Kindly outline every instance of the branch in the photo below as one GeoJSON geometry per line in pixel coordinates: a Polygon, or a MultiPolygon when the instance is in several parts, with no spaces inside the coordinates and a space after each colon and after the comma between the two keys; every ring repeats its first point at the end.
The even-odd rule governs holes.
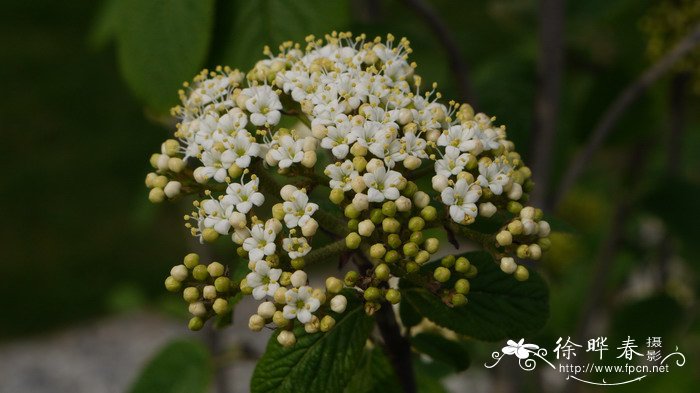
{"type": "Polygon", "coordinates": [[[417,390],[413,368],[410,343],[401,333],[392,305],[385,301],[381,306],[375,315],[377,324],[385,345],[385,349],[400,383],[404,393],[416,393],[417,390]]]}
{"type": "Polygon", "coordinates": [[[564,0],[542,0],[540,4],[539,19],[540,23],[539,36],[538,83],[534,112],[533,139],[531,150],[533,179],[537,185],[532,194],[532,204],[536,206],[543,206],[548,192],[551,174],[551,163],[555,140],[560,102],[560,97],[564,58],[564,46],[563,42],[565,17],[564,6],[564,0]]]}
{"type": "Polygon", "coordinates": [[[449,67],[457,85],[459,97],[461,100],[469,102],[472,106],[477,107],[477,102],[476,97],[472,89],[468,76],[469,72],[469,68],[466,62],[461,55],[456,41],[453,35],[439,15],[429,4],[422,0],[404,0],[404,3],[423,19],[424,21],[437,37],[438,41],[442,44],[447,53],[449,67]]]}
{"type": "Polygon", "coordinates": [[[700,23],[692,29],[690,33],[677,44],[674,49],[660,59],[646,71],[633,83],[624,90],[609,107],[596,125],[584,147],[572,160],[564,174],[557,195],[549,206],[556,207],[583,172],[586,165],[591,159],[594,154],[601,146],[603,142],[613,129],[619,119],[625,112],[646,90],[650,86],[670,69],[673,65],[697,46],[700,42],[700,23]]]}

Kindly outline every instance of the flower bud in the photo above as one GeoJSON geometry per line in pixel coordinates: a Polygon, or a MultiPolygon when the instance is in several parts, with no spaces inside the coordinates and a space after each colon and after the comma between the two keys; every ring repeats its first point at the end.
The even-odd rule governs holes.
{"type": "Polygon", "coordinates": [[[528,246],[529,255],[530,253],[530,258],[534,260],[538,260],[540,259],[542,255],[542,251],[539,245],[537,244],[532,244],[528,246]]]}
{"type": "Polygon", "coordinates": [[[346,308],[347,304],[347,300],[345,296],[341,295],[337,295],[332,298],[330,303],[330,307],[333,312],[339,313],[339,314],[344,312],[346,308]]]}
{"type": "Polygon", "coordinates": [[[542,251],[548,251],[551,246],[551,240],[548,238],[540,238],[538,241],[538,245],[539,245],[542,251]]]}
{"type": "Polygon", "coordinates": [[[200,317],[194,317],[189,320],[188,324],[188,328],[193,331],[196,331],[201,330],[204,325],[204,320],[200,317]]]}
{"type": "Polygon", "coordinates": [[[362,176],[358,176],[354,178],[353,178],[351,182],[351,187],[356,193],[360,193],[364,191],[367,187],[362,176]]]}
{"type": "Polygon", "coordinates": [[[413,115],[410,109],[404,108],[403,108],[399,110],[397,120],[398,124],[403,125],[405,125],[413,121],[413,115]]]}
{"type": "Polygon", "coordinates": [[[404,167],[409,170],[414,170],[420,167],[423,161],[419,158],[414,156],[408,156],[404,159],[403,163],[404,167]]]}
{"type": "Polygon", "coordinates": [[[386,233],[398,233],[401,227],[399,221],[393,218],[387,217],[382,222],[382,230],[386,233]]]}
{"type": "Polygon", "coordinates": [[[432,185],[433,189],[439,192],[442,192],[449,185],[448,182],[448,178],[443,175],[434,175],[432,179],[432,185]]]}
{"type": "Polygon", "coordinates": [[[414,231],[416,232],[412,232],[409,238],[409,241],[419,245],[423,244],[424,238],[423,232],[419,231],[414,231]]]}
{"type": "Polygon", "coordinates": [[[312,334],[318,332],[320,327],[320,320],[314,315],[312,315],[312,317],[311,321],[310,321],[304,325],[305,332],[309,334],[312,334]]]}
{"type": "Polygon", "coordinates": [[[339,293],[343,288],[343,283],[340,279],[333,277],[328,277],[325,282],[326,288],[328,293],[335,294],[339,293]]]}
{"type": "Polygon", "coordinates": [[[217,262],[212,262],[207,266],[207,270],[210,276],[214,278],[221,276],[224,274],[225,268],[221,263],[217,262]]]}
{"type": "Polygon", "coordinates": [[[273,296],[274,303],[275,302],[279,304],[285,304],[286,302],[286,295],[287,289],[283,287],[279,287],[274,293],[273,296]]]}
{"type": "Polygon", "coordinates": [[[550,224],[546,221],[542,220],[544,221],[539,221],[538,226],[538,233],[540,237],[546,237],[550,235],[551,229],[550,224]]]}
{"type": "Polygon", "coordinates": [[[460,257],[456,259],[455,264],[455,271],[462,273],[466,273],[468,272],[471,265],[469,260],[465,257],[460,257]]]}
{"type": "Polygon", "coordinates": [[[188,287],[184,289],[183,294],[183,298],[186,302],[191,303],[198,301],[200,297],[200,294],[199,290],[195,287],[188,287]]]}
{"type": "Polygon", "coordinates": [[[290,280],[292,285],[297,288],[304,286],[307,282],[308,277],[306,273],[302,270],[296,270],[291,276],[290,280]]]}
{"type": "Polygon", "coordinates": [[[208,174],[205,167],[197,167],[193,172],[193,176],[196,182],[202,184],[206,183],[209,179],[209,175],[208,174]]]}
{"type": "Polygon", "coordinates": [[[527,268],[525,266],[519,265],[516,269],[514,273],[514,276],[517,281],[527,281],[529,277],[529,272],[527,268]]]}
{"type": "Polygon", "coordinates": [[[219,237],[219,233],[213,228],[205,228],[202,232],[202,240],[207,243],[211,243],[215,242],[218,238],[219,237]]]}
{"type": "Polygon", "coordinates": [[[414,259],[417,264],[421,265],[428,261],[430,258],[430,253],[424,250],[420,250],[417,254],[414,259]]]}
{"type": "Polygon", "coordinates": [[[360,246],[361,240],[360,236],[357,232],[352,232],[346,236],[346,247],[350,249],[356,249],[360,246]]]}
{"type": "Polygon", "coordinates": [[[524,244],[521,244],[516,250],[516,254],[518,258],[525,259],[530,257],[528,245],[524,244]]]}
{"type": "Polygon", "coordinates": [[[369,205],[368,196],[365,194],[361,193],[357,193],[354,197],[352,201],[352,205],[356,210],[360,212],[365,210],[368,209],[369,205]]]}
{"type": "Polygon", "coordinates": [[[335,325],[336,322],[334,318],[329,315],[325,315],[321,320],[320,323],[320,327],[319,327],[321,332],[327,332],[331,330],[335,325]]]}
{"type": "Polygon", "coordinates": [[[162,171],[166,171],[169,169],[168,166],[169,159],[170,157],[164,154],[163,154],[158,157],[158,158],[157,162],[156,162],[158,170],[162,171]]]}
{"type": "Polygon", "coordinates": [[[324,139],[327,134],[327,127],[321,124],[313,124],[311,128],[312,132],[312,135],[317,139],[324,139]]]}
{"type": "MultiPolygon", "coordinates": [[[[353,156],[358,157],[362,157],[366,155],[368,151],[367,148],[356,142],[352,146],[350,150],[350,152],[353,156]]],[[[362,170],[355,168],[359,171],[360,171],[364,170],[364,166],[362,170]]],[[[365,159],[365,164],[363,165],[366,165],[367,161],[365,159]]],[[[353,163],[355,163],[355,160],[353,160],[353,163]]]]}
{"type": "Polygon", "coordinates": [[[397,209],[396,204],[394,201],[388,201],[383,203],[382,208],[381,210],[383,215],[387,217],[393,217],[396,213],[397,209]]]}
{"type": "Polygon", "coordinates": [[[181,183],[177,181],[171,181],[166,184],[166,185],[163,191],[164,191],[165,196],[169,198],[173,198],[180,194],[181,188],[181,183]]]}
{"type": "Polygon", "coordinates": [[[150,202],[154,203],[158,203],[162,202],[165,198],[165,194],[163,190],[163,189],[157,187],[151,189],[148,197],[150,202]]]}
{"type": "Polygon", "coordinates": [[[257,314],[266,320],[271,319],[274,314],[277,310],[277,309],[273,302],[267,301],[262,303],[258,306],[257,313],[257,314]]]}
{"type": "Polygon", "coordinates": [[[390,234],[387,238],[387,243],[391,248],[395,249],[402,245],[402,240],[398,234],[390,234]]]}
{"type": "Polygon", "coordinates": [[[212,285],[207,285],[203,288],[202,292],[203,294],[203,298],[209,300],[215,299],[217,297],[217,293],[216,288],[212,285]]]}
{"type": "Polygon", "coordinates": [[[330,192],[329,199],[335,204],[340,204],[345,198],[345,192],[340,188],[335,188],[330,192]]]}
{"type": "Polygon", "coordinates": [[[219,277],[215,279],[214,284],[215,289],[220,293],[225,293],[229,291],[230,289],[230,279],[227,277],[219,277]]]}
{"type": "Polygon", "coordinates": [[[157,153],[155,153],[151,155],[149,159],[149,163],[154,169],[158,169],[158,162],[160,158],[161,154],[157,153]]]}
{"type": "Polygon", "coordinates": [[[280,195],[284,201],[291,201],[295,192],[298,191],[298,188],[292,185],[288,184],[284,186],[283,186],[280,191],[280,195]]]}
{"type": "Polygon", "coordinates": [[[441,265],[447,268],[451,268],[455,265],[456,261],[456,259],[454,255],[449,255],[442,258],[441,263],[441,265]]]}
{"type": "Polygon", "coordinates": [[[368,219],[366,219],[359,223],[358,228],[358,233],[362,236],[367,237],[371,236],[375,229],[375,225],[368,219]]]}
{"type": "Polygon", "coordinates": [[[301,165],[307,168],[313,168],[315,165],[317,161],[317,155],[315,151],[306,151],[305,153],[304,151],[302,162],[301,160],[301,165]]]}
{"type": "Polygon", "coordinates": [[[465,295],[469,292],[470,288],[470,284],[468,280],[466,279],[458,279],[455,283],[455,291],[458,293],[465,295]]]}
{"type": "Polygon", "coordinates": [[[185,265],[176,265],[171,269],[170,274],[174,279],[180,282],[184,281],[188,277],[189,273],[189,272],[185,265]]]}
{"type": "Polygon", "coordinates": [[[522,196],[523,192],[522,187],[521,185],[515,182],[513,182],[510,189],[507,193],[508,198],[515,201],[519,200],[522,196]]]}
{"type": "Polygon", "coordinates": [[[515,214],[519,214],[523,207],[521,203],[514,201],[509,201],[507,205],[507,210],[512,213],[515,214]]]}
{"type": "Polygon", "coordinates": [[[265,318],[260,315],[256,314],[253,314],[249,319],[248,326],[251,331],[259,332],[260,331],[264,328],[265,324],[265,318]]]}
{"type": "Polygon", "coordinates": [[[413,196],[413,202],[416,206],[417,208],[421,209],[427,206],[430,202],[430,196],[426,193],[422,191],[417,191],[413,196]]]}
{"type": "Polygon", "coordinates": [[[448,281],[450,278],[451,274],[450,270],[445,267],[441,266],[436,268],[433,275],[435,279],[439,282],[443,283],[448,281]]]}
{"type": "Polygon", "coordinates": [[[368,301],[372,301],[377,300],[381,297],[381,291],[379,288],[375,287],[369,287],[365,290],[364,294],[364,298],[368,301]]]}
{"type": "Polygon", "coordinates": [[[392,288],[387,290],[385,297],[388,302],[392,304],[397,304],[400,302],[401,298],[401,293],[397,290],[392,288]]]}
{"type": "Polygon", "coordinates": [[[374,172],[380,167],[384,167],[384,162],[376,158],[372,158],[367,164],[366,169],[367,172],[374,172]]]}
{"type": "Polygon", "coordinates": [[[167,165],[169,170],[175,173],[179,173],[185,168],[186,164],[181,158],[177,157],[170,157],[167,165]]]}
{"type": "Polygon", "coordinates": [[[423,246],[426,251],[431,254],[433,254],[437,252],[439,248],[440,244],[439,240],[436,238],[429,238],[424,241],[423,246]]]}
{"type": "Polygon", "coordinates": [[[419,251],[418,245],[417,244],[412,242],[409,242],[404,244],[402,250],[403,250],[403,254],[408,257],[412,257],[417,255],[419,251]]]}
{"type": "Polygon", "coordinates": [[[285,318],[283,312],[281,311],[275,311],[272,318],[273,323],[278,327],[283,328],[289,325],[289,320],[285,318]]]}
{"type": "Polygon", "coordinates": [[[531,219],[526,218],[521,220],[523,227],[523,233],[524,235],[528,235],[535,234],[539,228],[538,227],[537,223],[536,223],[531,219]]]}
{"type": "Polygon", "coordinates": [[[165,285],[166,289],[170,292],[177,292],[181,289],[182,285],[182,283],[171,276],[168,276],[165,281],[165,285]]]}
{"type": "Polygon", "coordinates": [[[497,208],[493,203],[489,202],[486,202],[488,203],[483,203],[479,204],[479,215],[480,215],[484,217],[489,217],[494,216],[492,215],[496,213],[497,208]]]}
{"type": "Polygon", "coordinates": [[[361,173],[365,171],[367,163],[367,161],[364,157],[360,156],[355,156],[352,161],[355,170],[361,173]]]}
{"type": "Polygon", "coordinates": [[[476,277],[478,274],[478,270],[476,266],[471,264],[467,272],[464,273],[465,277],[470,279],[476,277]]]}
{"type": "Polygon", "coordinates": [[[420,269],[420,265],[417,263],[413,261],[410,261],[406,263],[405,267],[407,272],[410,273],[414,273],[418,271],[420,269]]]}
{"type": "Polygon", "coordinates": [[[222,298],[217,298],[214,302],[212,306],[212,308],[217,315],[223,315],[229,311],[229,305],[227,300],[222,298]]]}
{"type": "Polygon", "coordinates": [[[353,287],[357,281],[359,277],[359,273],[356,271],[348,271],[345,276],[344,279],[344,283],[346,286],[353,287]]]}
{"type": "Polygon", "coordinates": [[[507,227],[508,231],[513,235],[519,235],[523,233],[523,225],[521,221],[519,220],[515,220],[511,222],[507,225],[507,227]]]}
{"type": "Polygon", "coordinates": [[[382,281],[386,281],[389,279],[390,275],[390,270],[388,266],[386,264],[382,263],[382,264],[377,265],[374,270],[374,275],[378,280],[382,281]]]}
{"type": "Polygon", "coordinates": [[[507,274],[511,274],[515,272],[517,268],[517,265],[512,257],[503,257],[500,262],[500,268],[503,272],[507,274]]]}
{"type": "Polygon", "coordinates": [[[277,166],[279,162],[274,156],[272,153],[272,150],[270,150],[266,153],[265,158],[265,162],[270,166],[277,166]]]}
{"type": "Polygon", "coordinates": [[[512,244],[512,233],[506,230],[502,230],[496,235],[496,239],[497,243],[501,246],[507,246],[511,244],[512,244]]]}
{"type": "Polygon", "coordinates": [[[209,276],[206,265],[201,264],[196,266],[195,266],[192,272],[193,277],[198,281],[205,281],[209,276]]]}
{"type": "Polygon", "coordinates": [[[524,219],[533,219],[535,214],[535,211],[534,207],[528,206],[523,208],[520,212],[520,217],[524,219]]]}
{"type": "Polygon", "coordinates": [[[427,206],[422,209],[420,214],[423,219],[427,222],[431,222],[437,218],[437,211],[435,207],[431,206],[427,206]]]}
{"type": "Polygon", "coordinates": [[[423,218],[419,217],[413,217],[409,220],[408,229],[414,232],[421,231],[425,226],[425,221],[423,218]]]}
{"type": "Polygon", "coordinates": [[[395,202],[397,211],[402,212],[407,212],[407,211],[411,210],[412,204],[411,200],[404,196],[400,196],[395,202]]]}
{"type": "Polygon", "coordinates": [[[391,264],[396,263],[400,258],[398,251],[394,250],[390,250],[385,254],[384,259],[384,261],[391,264]]]}
{"type": "Polygon", "coordinates": [[[315,219],[311,218],[302,226],[302,232],[303,236],[308,237],[309,237],[313,236],[316,232],[319,226],[317,221],[315,219]]]}
{"type": "Polygon", "coordinates": [[[312,151],[316,151],[317,147],[318,141],[317,139],[311,136],[308,136],[304,138],[303,143],[303,149],[305,152],[312,151]]]}
{"type": "Polygon", "coordinates": [[[293,346],[296,342],[296,338],[293,332],[286,330],[282,330],[277,337],[277,340],[279,344],[286,348],[293,346]]]}
{"type": "Polygon", "coordinates": [[[240,281],[239,286],[241,293],[245,294],[243,295],[248,295],[252,294],[253,288],[251,287],[247,284],[247,280],[245,278],[240,281]]]}
{"type": "Polygon", "coordinates": [[[466,297],[462,294],[458,293],[456,293],[452,295],[451,300],[452,305],[457,307],[465,305],[468,301],[466,297]]]}

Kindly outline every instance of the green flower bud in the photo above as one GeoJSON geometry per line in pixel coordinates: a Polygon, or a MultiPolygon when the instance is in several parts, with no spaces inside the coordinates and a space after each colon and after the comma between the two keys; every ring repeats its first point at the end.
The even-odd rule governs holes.
{"type": "Polygon", "coordinates": [[[230,289],[231,285],[230,280],[228,277],[223,277],[223,276],[215,279],[214,284],[214,286],[217,292],[222,293],[227,293],[230,289]]]}
{"type": "Polygon", "coordinates": [[[420,231],[424,228],[425,224],[425,222],[423,218],[419,217],[413,217],[409,220],[408,229],[414,232],[420,231]]]}
{"type": "MultiPolygon", "coordinates": [[[[356,154],[356,158],[355,156],[352,161],[354,166],[357,171],[361,173],[365,170],[367,164],[367,160],[364,157],[358,156],[356,154]]],[[[353,149],[356,146],[360,146],[358,145],[353,145],[353,149]]],[[[365,155],[366,153],[366,147],[365,149],[365,155]]]]}
{"type": "Polygon", "coordinates": [[[507,205],[507,210],[512,213],[515,214],[519,214],[523,207],[521,203],[514,201],[509,201],[507,205]]]}
{"type": "Polygon", "coordinates": [[[247,295],[248,295],[252,294],[253,288],[251,287],[247,284],[247,280],[245,279],[246,278],[242,279],[239,285],[240,290],[242,294],[247,295]]]}
{"type": "Polygon", "coordinates": [[[412,198],[414,194],[418,191],[418,187],[414,182],[410,181],[406,183],[406,185],[402,191],[402,194],[409,198],[412,198]]]}
{"type": "Polygon", "coordinates": [[[424,238],[423,232],[419,231],[415,231],[417,232],[412,232],[409,239],[410,241],[419,245],[423,244],[424,238]]]}
{"type": "Polygon", "coordinates": [[[272,206],[272,217],[281,221],[283,220],[286,213],[285,212],[283,207],[283,203],[278,203],[272,206]]]}
{"type": "Polygon", "coordinates": [[[219,236],[218,232],[212,228],[205,228],[202,232],[202,239],[205,241],[203,242],[212,243],[217,240],[219,236]]]}
{"type": "Polygon", "coordinates": [[[385,281],[389,279],[390,275],[390,269],[386,264],[382,263],[382,264],[377,265],[374,270],[374,276],[381,281],[385,281]]]}
{"type": "Polygon", "coordinates": [[[427,239],[426,239],[423,245],[424,249],[429,253],[432,254],[436,253],[439,249],[440,243],[438,239],[436,238],[429,238],[427,239]]]}
{"type": "Polygon", "coordinates": [[[350,231],[357,231],[359,228],[359,220],[357,219],[349,219],[348,222],[347,226],[350,231]]]}
{"type": "Polygon", "coordinates": [[[323,332],[327,332],[331,330],[335,325],[336,322],[334,318],[329,315],[326,315],[321,319],[320,324],[320,331],[323,332]]]}
{"type": "Polygon", "coordinates": [[[150,202],[154,203],[158,203],[163,202],[166,196],[164,190],[161,188],[156,187],[150,190],[148,198],[150,202]]]}
{"type": "Polygon", "coordinates": [[[394,201],[386,201],[382,206],[381,212],[387,217],[393,217],[396,213],[397,209],[396,205],[394,201]]]}
{"type": "Polygon", "coordinates": [[[400,254],[395,250],[390,250],[385,254],[384,259],[384,261],[390,264],[393,264],[397,262],[400,258],[400,254]]]}
{"type": "Polygon", "coordinates": [[[402,242],[400,236],[397,234],[390,234],[387,238],[387,243],[389,247],[395,249],[401,246],[402,242]]]}
{"type": "Polygon", "coordinates": [[[462,294],[458,293],[454,294],[453,294],[451,298],[451,302],[453,306],[461,306],[466,305],[468,301],[466,297],[462,294]]]}
{"type": "Polygon", "coordinates": [[[333,204],[339,204],[343,202],[345,198],[345,193],[342,189],[338,188],[334,188],[330,193],[329,198],[333,204]]]}
{"type": "Polygon", "coordinates": [[[305,266],[305,260],[302,258],[296,258],[291,260],[291,265],[294,269],[299,270],[303,269],[305,266]]]}
{"type": "Polygon", "coordinates": [[[284,286],[288,286],[291,285],[291,279],[292,273],[290,272],[283,271],[280,277],[279,281],[280,285],[284,286]]]}
{"type": "Polygon", "coordinates": [[[233,179],[240,177],[244,170],[234,163],[229,167],[227,171],[229,176],[233,179]]]}
{"type": "Polygon", "coordinates": [[[529,272],[527,268],[526,267],[522,265],[518,265],[514,273],[514,277],[519,281],[524,281],[528,280],[529,276],[529,272]]]}
{"type": "Polygon", "coordinates": [[[272,320],[275,325],[280,328],[284,328],[288,326],[289,322],[284,316],[282,312],[283,311],[276,311],[273,315],[272,320]]]}
{"type": "Polygon", "coordinates": [[[502,230],[496,235],[496,239],[497,243],[501,246],[507,246],[511,244],[512,244],[512,233],[506,230],[502,230]]]}
{"type": "Polygon", "coordinates": [[[508,230],[511,234],[516,236],[522,234],[523,230],[523,225],[521,221],[519,220],[514,220],[507,225],[508,230]]]}
{"type": "Polygon", "coordinates": [[[265,319],[261,316],[257,314],[252,314],[249,319],[248,326],[251,331],[258,332],[262,330],[264,328],[265,324],[265,319]]]}
{"type": "Polygon", "coordinates": [[[382,221],[382,228],[385,233],[396,233],[400,231],[401,226],[398,220],[388,217],[382,221]]]}
{"type": "Polygon", "coordinates": [[[525,259],[530,257],[529,249],[528,245],[524,244],[521,244],[516,250],[516,255],[521,259],[525,259]]]}
{"type": "Polygon", "coordinates": [[[204,321],[202,318],[198,317],[194,317],[189,320],[188,324],[188,328],[193,331],[197,331],[201,330],[204,325],[204,321]]]}
{"type": "Polygon", "coordinates": [[[420,214],[423,219],[428,222],[430,222],[436,219],[437,217],[437,211],[435,207],[431,206],[427,206],[422,209],[420,214]]]}
{"type": "Polygon", "coordinates": [[[282,330],[277,337],[277,339],[278,343],[282,345],[283,347],[288,348],[294,346],[296,342],[296,338],[293,332],[286,330],[282,330]]]}
{"type": "Polygon", "coordinates": [[[366,315],[371,316],[375,314],[381,307],[382,306],[378,303],[374,302],[366,302],[364,306],[364,310],[366,314],[366,315]]]}
{"type": "Polygon", "coordinates": [[[449,269],[445,267],[441,266],[436,268],[433,275],[436,280],[442,283],[446,282],[450,279],[451,273],[449,269]]]}
{"type": "Polygon", "coordinates": [[[405,267],[407,272],[409,273],[413,273],[417,272],[420,268],[419,264],[413,261],[408,261],[410,262],[407,262],[405,267]]]}
{"type": "Polygon", "coordinates": [[[441,265],[447,268],[450,268],[454,266],[456,259],[454,255],[448,255],[441,260],[441,265]]]}
{"type": "Polygon", "coordinates": [[[455,262],[455,271],[462,273],[467,273],[471,265],[469,260],[465,257],[459,257],[455,262]]]}
{"type": "Polygon", "coordinates": [[[209,276],[208,270],[206,265],[201,264],[196,266],[195,266],[192,272],[193,277],[198,281],[205,281],[209,276]]]}
{"type": "Polygon", "coordinates": [[[374,301],[380,299],[381,295],[381,291],[379,288],[375,287],[369,287],[365,290],[364,294],[364,298],[368,301],[374,301]]]}
{"type": "Polygon", "coordinates": [[[419,248],[417,244],[412,242],[409,242],[403,245],[403,251],[404,255],[408,257],[412,257],[417,255],[419,251],[419,248]]]}
{"type": "Polygon", "coordinates": [[[376,225],[381,223],[385,217],[381,209],[377,208],[371,210],[370,215],[370,220],[376,225]]]}
{"type": "Polygon", "coordinates": [[[245,258],[247,258],[248,254],[248,252],[242,247],[237,247],[236,252],[238,256],[245,258]]]}
{"type": "Polygon", "coordinates": [[[195,287],[188,287],[184,289],[183,294],[183,298],[186,302],[191,303],[198,301],[200,298],[200,291],[195,287]]]}
{"type": "Polygon", "coordinates": [[[344,208],[344,213],[347,218],[354,219],[359,217],[360,213],[360,211],[355,208],[353,204],[349,204],[344,208]]]}
{"type": "Polygon", "coordinates": [[[539,208],[535,208],[534,215],[534,217],[533,217],[535,221],[539,221],[543,219],[544,215],[543,210],[539,208]]]}
{"type": "Polygon", "coordinates": [[[348,271],[345,276],[344,278],[344,282],[346,286],[353,287],[357,281],[359,277],[359,273],[355,271],[348,271]]]}
{"type": "Polygon", "coordinates": [[[181,289],[182,285],[180,281],[176,280],[173,276],[168,276],[165,281],[165,285],[166,289],[170,292],[177,292],[181,289]]]}
{"type": "Polygon", "coordinates": [[[546,238],[541,238],[538,240],[538,244],[540,247],[542,251],[546,251],[550,249],[551,245],[551,241],[549,238],[545,237],[546,238]]]}
{"type": "Polygon", "coordinates": [[[398,304],[401,300],[401,293],[397,290],[392,288],[388,290],[387,291],[385,297],[388,302],[392,304],[398,304]]]}
{"type": "Polygon", "coordinates": [[[210,276],[214,278],[220,277],[224,274],[225,268],[221,263],[217,262],[213,262],[207,266],[207,270],[210,276]]]}
{"type": "Polygon", "coordinates": [[[340,279],[333,277],[328,277],[325,282],[326,288],[328,292],[332,294],[336,294],[340,292],[343,288],[343,283],[340,279]]]}
{"type": "Polygon", "coordinates": [[[386,249],[384,245],[380,243],[375,243],[377,244],[372,245],[369,252],[371,257],[374,258],[379,259],[383,258],[386,253],[386,249]]]}
{"type": "Polygon", "coordinates": [[[187,254],[184,258],[184,264],[188,269],[192,269],[199,264],[199,258],[198,254],[194,253],[189,253],[191,254],[187,254]]]}
{"type": "Polygon", "coordinates": [[[228,301],[222,298],[217,298],[214,302],[212,308],[217,315],[222,315],[226,314],[229,310],[229,306],[228,301]]]}
{"type": "Polygon", "coordinates": [[[345,241],[347,248],[352,249],[356,249],[359,247],[361,242],[361,238],[359,234],[355,232],[349,233],[346,237],[345,241]]]}
{"type": "Polygon", "coordinates": [[[414,259],[417,264],[421,265],[429,261],[430,257],[430,253],[424,250],[420,250],[414,259]]]}
{"type": "Polygon", "coordinates": [[[478,272],[478,270],[476,266],[472,264],[471,264],[467,272],[465,273],[464,274],[466,278],[473,278],[477,276],[478,272]]]}
{"type": "Polygon", "coordinates": [[[465,295],[469,292],[470,288],[470,284],[468,280],[466,279],[458,279],[455,283],[454,287],[456,292],[465,295]]]}

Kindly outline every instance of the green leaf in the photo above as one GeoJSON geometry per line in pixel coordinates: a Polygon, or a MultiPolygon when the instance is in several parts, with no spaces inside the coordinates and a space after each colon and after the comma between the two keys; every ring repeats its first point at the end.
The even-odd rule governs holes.
{"type": "Polygon", "coordinates": [[[166,345],[143,370],[129,391],[131,393],[202,393],[207,392],[213,371],[209,353],[200,342],[186,340],[175,340],[166,345]]]}
{"type": "Polygon", "coordinates": [[[121,17],[121,13],[123,4],[123,0],[103,0],[100,5],[88,37],[88,42],[94,49],[100,49],[107,45],[115,38],[121,17]]]}
{"type": "Polygon", "coordinates": [[[343,392],[347,393],[401,393],[402,391],[398,380],[387,357],[380,348],[376,347],[371,350],[366,350],[363,355],[358,367],[357,371],[343,392]]]}
{"type": "Polygon", "coordinates": [[[177,102],[177,91],[183,81],[191,79],[203,65],[207,55],[213,27],[214,0],[122,0],[121,17],[117,33],[117,47],[119,62],[123,76],[135,95],[149,107],[158,112],[165,112],[177,102]]]}
{"type": "Polygon", "coordinates": [[[470,358],[465,342],[448,339],[441,335],[436,333],[420,333],[412,338],[411,342],[414,348],[423,353],[429,356],[434,360],[441,363],[457,372],[465,370],[470,366],[470,358]]]}
{"type": "Polygon", "coordinates": [[[403,325],[410,328],[417,325],[421,322],[423,318],[413,306],[408,302],[399,302],[399,314],[403,325]]]}
{"type": "Polygon", "coordinates": [[[251,391],[255,393],[320,392],[341,392],[348,385],[361,359],[366,340],[373,326],[373,319],[367,316],[357,299],[349,296],[349,303],[345,313],[336,317],[337,322],[334,328],[326,333],[305,334],[302,325],[293,330],[298,340],[294,346],[287,348],[282,347],[277,341],[277,333],[271,338],[265,353],[256,366],[251,383],[251,391]]]}
{"type": "Polygon", "coordinates": [[[330,1],[326,0],[237,0],[233,9],[235,14],[228,38],[224,45],[224,50],[222,56],[224,63],[234,68],[248,69],[262,58],[262,50],[264,45],[268,45],[274,50],[281,43],[290,40],[303,43],[304,37],[310,34],[322,35],[335,30],[342,30],[349,24],[350,16],[350,8],[347,0],[330,1]]]}
{"type": "Polygon", "coordinates": [[[413,362],[414,371],[416,379],[417,391],[421,393],[447,393],[447,391],[440,380],[448,374],[447,369],[437,362],[427,362],[416,356],[413,362]]]}
{"type": "Polygon", "coordinates": [[[507,338],[519,338],[533,335],[543,327],[549,315],[548,296],[548,288],[537,272],[531,271],[529,281],[517,282],[513,276],[503,273],[493,261],[489,253],[480,251],[463,254],[478,268],[479,274],[475,278],[470,280],[471,286],[467,305],[453,308],[446,305],[438,297],[422,287],[413,286],[404,279],[401,283],[404,301],[408,301],[420,314],[438,324],[461,334],[488,341],[495,341],[507,338]]]}

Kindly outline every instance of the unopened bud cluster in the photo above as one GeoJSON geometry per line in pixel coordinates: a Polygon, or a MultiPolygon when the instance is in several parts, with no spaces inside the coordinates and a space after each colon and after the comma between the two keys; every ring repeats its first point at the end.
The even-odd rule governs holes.
{"type": "MultiPolygon", "coordinates": [[[[260,301],[258,311],[250,317],[249,328],[257,331],[267,326],[279,329],[278,342],[290,346],[296,341],[292,328],[300,323],[308,333],[330,330],[348,303],[348,293],[362,300],[369,315],[386,303],[397,304],[402,298],[394,279],[417,276],[450,306],[466,305],[471,280],[478,271],[465,257],[448,256],[435,268],[423,267],[441,247],[439,239],[427,234],[448,227],[465,228],[480,219],[486,219],[500,213],[513,219],[500,233],[480,242],[497,257],[539,259],[550,228],[535,208],[523,206],[533,185],[530,173],[501,126],[494,126],[494,118],[476,112],[468,104],[441,103],[435,84],[426,90],[408,57],[411,52],[407,39],[354,37],[348,33],[334,33],[322,41],[308,36],[306,48],[287,41],[276,55],[266,48],[267,57],[247,73],[222,67],[200,73],[179,92],[182,104],[171,111],[179,119],[175,139],[166,141],[150,161],[155,170],[146,177],[150,201],[158,202],[186,194],[198,194],[193,211],[185,216],[186,225],[202,243],[229,237],[237,247],[238,255],[248,261],[249,274],[234,288],[260,301]],[[324,288],[312,288],[304,271],[305,265],[339,244],[359,266],[342,279],[329,277],[324,288]],[[338,207],[337,212],[323,211],[311,195],[319,189],[338,207]],[[336,243],[314,251],[319,228],[337,239],[336,243]],[[301,123],[292,129],[279,126],[283,116],[296,117],[301,123]],[[416,179],[427,176],[433,186],[420,190],[416,179]]],[[[170,290],[186,289],[193,314],[202,321],[213,311],[216,300],[205,298],[206,281],[197,287],[182,283],[196,272],[186,265],[173,271],[166,284],[170,290]]],[[[527,276],[516,269],[512,269],[519,280],[527,276]]]]}

